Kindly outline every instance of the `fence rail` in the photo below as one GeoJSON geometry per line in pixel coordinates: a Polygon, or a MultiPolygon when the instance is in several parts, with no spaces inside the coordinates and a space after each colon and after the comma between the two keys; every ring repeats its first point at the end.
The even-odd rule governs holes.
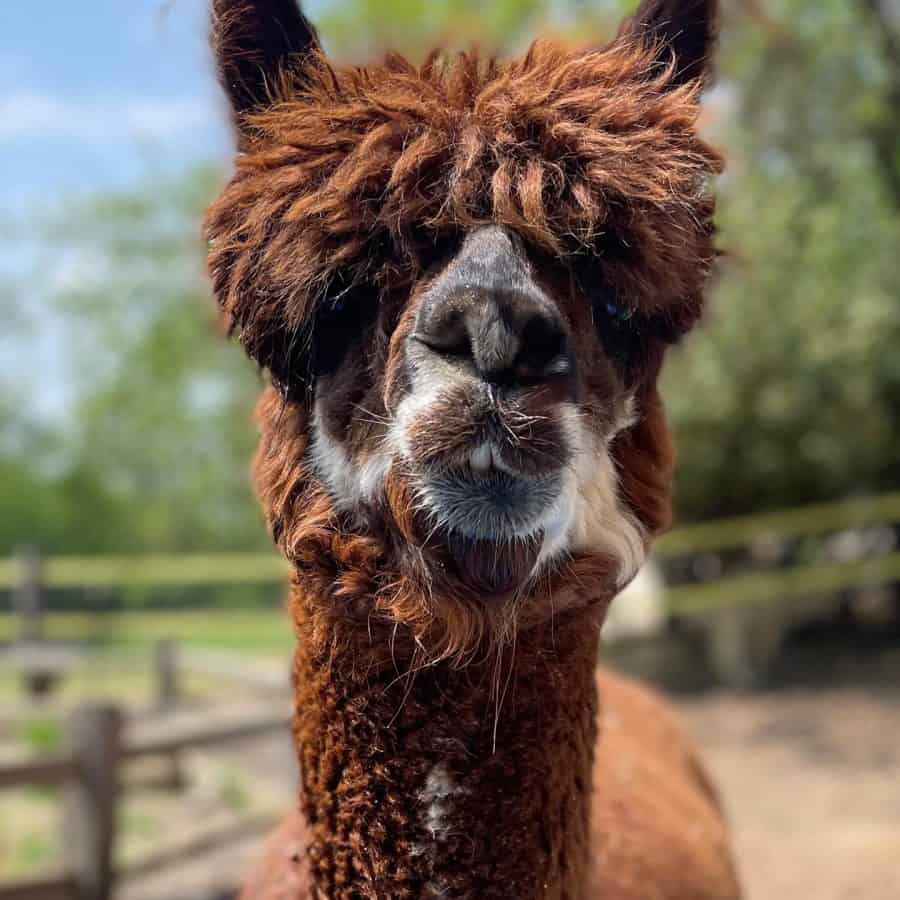
{"type": "Polygon", "coordinates": [[[879,558],[839,562],[807,564],[769,572],[757,572],[720,578],[704,583],[693,583],[666,588],[666,600],[669,611],[686,614],[696,614],[724,608],[765,603],[783,602],[815,594],[833,593],[856,587],[874,587],[900,580],[900,551],[879,558]]]}
{"type": "Polygon", "coordinates": [[[0,767],[0,790],[27,784],[35,786],[50,787],[59,786],[78,775],[78,768],[77,761],[70,756],[61,755],[6,765],[0,767]]]}
{"type": "MultiPolygon", "coordinates": [[[[288,572],[287,563],[275,554],[238,553],[234,554],[148,555],[138,556],[65,556],[47,557],[41,563],[41,585],[46,588],[65,589],[90,587],[189,586],[280,582],[288,572]]],[[[0,560],[0,589],[12,589],[22,582],[22,562],[15,559],[0,560]]]]}
{"type": "Polygon", "coordinates": [[[0,900],[81,900],[77,883],[68,877],[58,877],[4,886],[0,884],[0,900]]]}
{"type": "Polygon", "coordinates": [[[120,756],[123,761],[131,761],[152,756],[167,756],[187,749],[202,749],[229,743],[234,743],[273,733],[287,727],[289,720],[287,713],[248,718],[244,721],[219,725],[192,727],[175,734],[151,738],[123,747],[120,756]]]}
{"type": "Polygon", "coordinates": [[[748,545],[761,538],[776,538],[783,539],[814,536],[886,523],[900,522],[900,492],[883,495],[853,498],[834,503],[816,504],[795,509],[743,517],[728,518],[679,527],[661,538],[655,546],[655,552],[662,557],[672,557],[703,552],[716,552],[748,545]]]}

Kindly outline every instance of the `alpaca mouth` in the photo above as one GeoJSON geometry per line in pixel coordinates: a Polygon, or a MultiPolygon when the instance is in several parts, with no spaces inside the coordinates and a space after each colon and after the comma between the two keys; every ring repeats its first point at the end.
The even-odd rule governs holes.
{"type": "Polygon", "coordinates": [[[439,526],[456,537],[475,541],[504,542],[540,536],[550,511],[554,508],[562,492],[561,476],[558,472],[530,478],[492,467],[477,470],[471,466],[428,475],[423,486],[424,500],[431,515],[439,526]]]}

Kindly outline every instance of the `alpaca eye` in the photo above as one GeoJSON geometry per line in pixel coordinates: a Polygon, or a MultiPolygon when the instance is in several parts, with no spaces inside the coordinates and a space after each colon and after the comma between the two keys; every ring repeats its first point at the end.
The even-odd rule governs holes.
{"type": "Polygon", "coordinates": [[[632,318],[634,312],[632,308],[624,306],[614,301],[606,301],[605,306],[606,312],[611,319],[620,322],[625,322],[632,318]]]}
{"type": "Polygon", "coordinates": [[[341,298],[332,302],[325,304],[319,314],[319,321],[332,320],[341,317],[345,311],[347,306],[346,299],[341,298]]]}

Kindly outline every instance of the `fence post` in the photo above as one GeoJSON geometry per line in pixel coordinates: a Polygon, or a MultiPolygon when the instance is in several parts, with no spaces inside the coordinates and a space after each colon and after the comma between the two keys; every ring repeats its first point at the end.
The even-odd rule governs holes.
{"type": "Polygon", "coordinates": [[[20,617],[19,640],[24,643],[36,643],[44,638],[43,617],[43,601],[41,581],[41,558],[38,548],[34,546],[22,546],[17,552],[18,577],[13,599],[14,605],[20,617]]]}
{"type": "MultiPolygon", "coordinates": [[[[181,699],[178,645],[175,641],[168,639],[157,641],[154,651],[154,663],[156,679],[156,693],[157,711],[163,713],[170,712],[177,707],[181,699]]],[[[187,782],[180,755],[177,751],[172,751],[167,760],[167,770],[162,783],[171,790],[179,791],[184,789],[187,782]]]]}
{"type": "Polygon", "coordinates": [[[75,710],[67,724],[70,748],[79,766],[79,775],[73,779],[67,791],[64,819],[64,845],[69,869],[78,889],[79,900],[111,900],[114,884],[113,856],[115,843],[118,773],[123,717],[119,709],[109,705],[86,705],[75,710]]]}
{"type": "Polygon", "coordinates": [[[156,643],[154,651],[154,660],[156,677],[157,707],[159,711],[169,711],[178,704],[180,691],[179,690],[178,651],[177,644],[171,640],[161,640],[156,643]]]}
{"type": "Polygon", "coordinates": [[[709,661],[718,680],[727,687],[741,691],[757,689],[765,685],[771,664],[783,636],[782,614],[776,607],[752,606],[746,607],[724,607],[716,611],[707,624],[709,661]]]}

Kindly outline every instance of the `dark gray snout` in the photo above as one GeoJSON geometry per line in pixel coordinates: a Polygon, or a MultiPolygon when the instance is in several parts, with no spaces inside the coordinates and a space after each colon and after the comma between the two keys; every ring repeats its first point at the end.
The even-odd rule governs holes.
{"type": "Polygon", "coordinates": [[[420,308],[412,337],[438,356],[468,367],[484,381],[506,387],[516,387],[569,378],[575,373],[567,326],[559,311],[532,277],[524,249],[516,236],[500,226],[484,226],[467,236],[458,254],[428,291],[420,308]]]}

